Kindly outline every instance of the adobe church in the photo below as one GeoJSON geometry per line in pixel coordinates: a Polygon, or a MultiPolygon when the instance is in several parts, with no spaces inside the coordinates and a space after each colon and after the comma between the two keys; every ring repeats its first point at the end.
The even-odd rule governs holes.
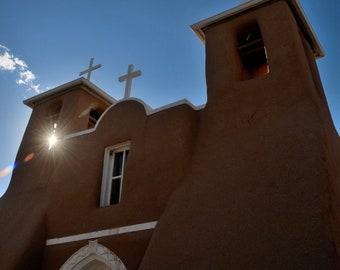
{"type": "Polygon", "coordinates": [[[192,29],[206,46],[207,104],[197,108],[185,100],[154,110],[140,100],[127,96],[118,102],[85,78],[77,79],[24,101],[33,110],[16,158],[16,166],[8,189],[0,201],[0,269],[8,270],[17,269],[84,269],[295,269],[338,269],[340,248],[340,140],[332,121],[318,72],[315,60],[324,55],[322,48],[297,0],[252,0],[193,25],[192,29]],[[46,141],[49,135],[53,135],[56,143],[46,141]]]}

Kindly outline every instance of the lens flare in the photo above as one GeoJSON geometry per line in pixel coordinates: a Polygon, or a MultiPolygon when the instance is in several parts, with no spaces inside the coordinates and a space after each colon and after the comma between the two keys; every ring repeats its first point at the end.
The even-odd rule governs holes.
{"type": "Polygon", "coordinates": [[[56,145],[57,141],[57,136],[56,138],[55,134],[53,134],[49,137],[48,142],[49,140],[49,150],[54,146],[56,145]]]}
{"type": "Polygon", "coordinates": [[[29,153],[31,154],[28,154],[24,160],[24,162],[27,162],[31,160],[31,158],[32,160],[35,154],[33,153],[29,153]]]}
{"type": "Polygon", "coordinates": [[[6,176],[11,173],[16,166],[15,165],[15,164],[11,165],[10,165],[4,168],[4,169],[0,171],[0,178],[2,178],[6,176]]]}

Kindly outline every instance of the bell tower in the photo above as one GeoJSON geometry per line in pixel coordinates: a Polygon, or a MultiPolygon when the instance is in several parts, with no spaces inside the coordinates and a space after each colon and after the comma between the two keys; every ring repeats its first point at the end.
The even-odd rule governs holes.
{"type": "Polygon", "coordinates": [[[205,45],[206,59],[207,105],[200,113],[200,124],[191,163],[182,185],[174,194],[160,219],[140,269],[164,268],[164,260],[168,269],[334,269],[339,251],[339,198],[338,178],[339,172],[339,138],[331,120],[315,61],[325,55],[300,5],[297,0],[252,0],[191,26],[194,31],[205,45]]]}
{"type": "MultiPolygon", "coordinates": [[[[320,88],[318,74],[315,68],[315,59],[323,56],[324,52],[305,15],[298,1],[292,0],[285,1],[281,0],[251,0],[227,11],[193,25],[192,28],[206,46],[206,74],[208,97],[208,103],[225,102],[225,98],[231,99],[237,92],[248,91],[247,95],[258,95],[265,89],[275,94],[282,93],[281,101],[287,97],[293,98],[307,89],[315,88],[320,92],[320,88]]],[[[271,96],[270,92],[265,94],[271,96]]]]}
{"type": "MultiPolygon", "coordinates": [[[[44,171],[49,171],[41,168],[33,168],[33,164],[40,164],[37,162],[29,162],[27,161],[41,159],[45,162],[54,160],[50,158],[54,151],[50,151],[54,142],[72,134],[80,132],[85,132],[90,129],[94,128],[96,123],[100,116],[115,100],[89,81],[83,78],[80,78],[25,100],[24,104],[32,108],[32,113],[28,124],[16,158],[16,164],[20,164],[13,173],[13,180],[10,184],[9,189],[33,189],[40,185],[45,187],[47,184],[46,177],[42,177],[44,171]],[[27,174],[27,170],[30,170],[31,181],[21,181],[17,179],[24,179],[21,175],[27,174]]],[[[44,167],[52,168],[52,164],[44,167]]]]}
{"type": "Polygon", "coordinates": [[[100,116],[115,100],[89,81],[82,78],[80,78],[31,98],[24,101],[24,104],[32,108],[33,110],[32,117],[39,112],[39,122],[40,124],[44,123],[44,126],[38,129],[46,129],[50,132],[57,132],[62,136],[82,131],[93,128],[100,116]]]}

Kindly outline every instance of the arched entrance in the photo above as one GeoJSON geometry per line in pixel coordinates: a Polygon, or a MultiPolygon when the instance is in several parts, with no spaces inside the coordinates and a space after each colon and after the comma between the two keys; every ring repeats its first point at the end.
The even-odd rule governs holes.
{"type": "Polygon", "coordinates": [[[80,249],[69,258],[59,270],[126,270],[125,266],[118,256],[104,246],[100,244],[99,245],[96,239],[95,241],[89,241],[89,244],[80,249]]]}
{"type": "Polygon", "coordinates": [[[110,270],[110,267],[108,266],[104,263],[96,259],[95,259],[91,261],[86,264],[79,269],[83,270],[110,270]]]}

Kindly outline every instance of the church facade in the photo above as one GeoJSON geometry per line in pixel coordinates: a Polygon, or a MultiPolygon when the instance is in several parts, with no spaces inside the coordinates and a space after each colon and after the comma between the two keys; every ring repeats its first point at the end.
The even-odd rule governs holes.
{"type": "Polygon", "coordinates": [[[207,104],[197,108],[185,100],[154,110],[140,100],[127,97],[118,102],[85,78],[80,78],[24,101],[33,111],[16,158],[16,166],[8,190],[0,200],[0,233],[2,242],[0,249],[0,269],[260,269],[335,269],[339,265],[340,243],[340,140],[332,122],[315,61],[325,55],[299,3],[295,0],[252,0],[193,25],[192,29],[206,46],[207,104]],[[45,139],[52,134],[53,141],[45,139]]]}

